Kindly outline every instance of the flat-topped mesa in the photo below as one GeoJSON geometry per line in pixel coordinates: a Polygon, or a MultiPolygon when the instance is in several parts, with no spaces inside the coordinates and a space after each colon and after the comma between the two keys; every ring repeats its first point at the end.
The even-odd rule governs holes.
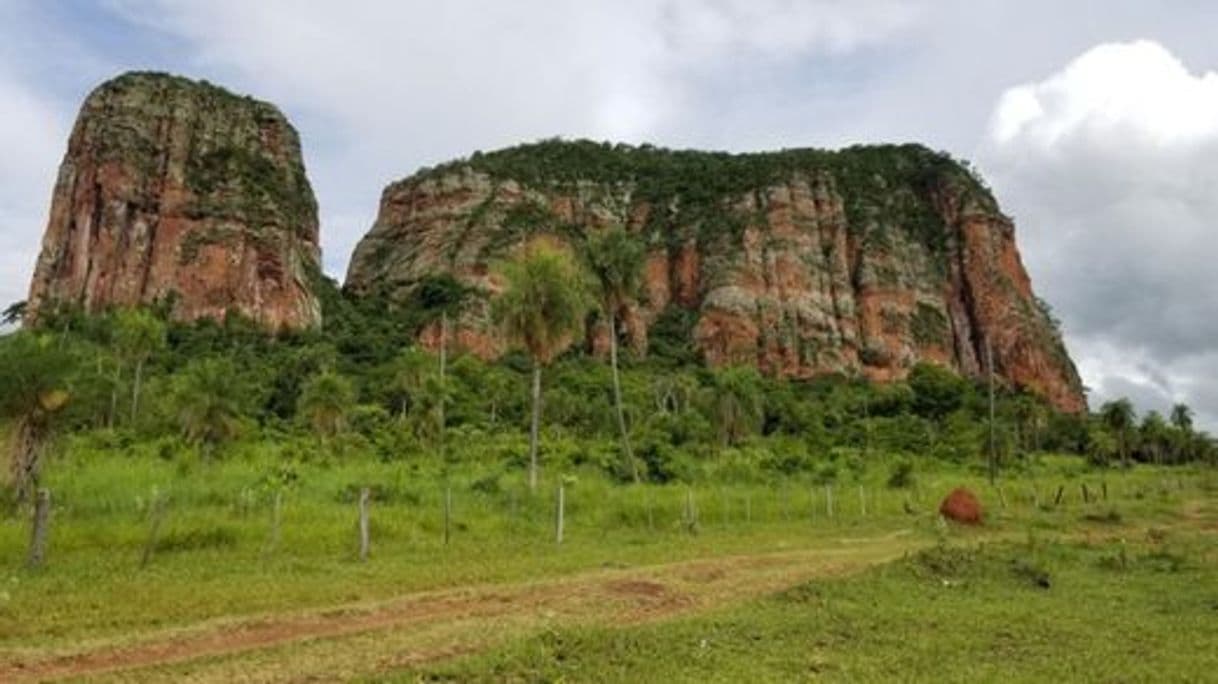
{"type": "MultiPolygon", "coordinates": [[[[421,287],[447,273],[482,293],[466,298],[453,334],[456,342],[487,358],[503,352],[501,341],[488,322],[486,301],[497,288],[489,265],[531,236],[544,233],[579,247],[590,232],[621,224],[648,246],[643,290],[616,313],[624,341],[643,351],[658,328],[668,338],[686,339],[710,365],[754,364],[767,373],[800,378],[835,372],[883,381],[901,380],[918,361],[934,362],[975,378],[984,374],[986,345],[991,348],[996,375],[1073,413],[1086,408],[1082,385],[1049,312],[1035,296],[1015,244],[1013,227],[982,182],[964,165],[917,145],[855,147],[839,151],[801,150],[738,155],[576,142],[551,141],[484,154],[416,174],[385,189],[376,223],[356,248],[346,282],[349,291],[417,301],[421,287]]],[[[606,326],[593,327],[588,344],[595,350],[605,344],[606,326]]],[[[433,325],[420,332],[425,343],[437,338],[433,325]]]]}
{"type": "Polygon", "coordinates": [[[30,289],[28,321],[36,325],[40,314],[62,304],[94,312],[117,306],[168,303],[176,320],[220,319],[232,310],[271,330],[310,328],[320,324],[321,308],[312,286],[320,261],[316,202],[303,165],[298,134],[274,105],[237,95],[207,83],[157,73],[128,73],[102,84],[87,97],[76,122],[54,190],[50,218],[30,289]]]}

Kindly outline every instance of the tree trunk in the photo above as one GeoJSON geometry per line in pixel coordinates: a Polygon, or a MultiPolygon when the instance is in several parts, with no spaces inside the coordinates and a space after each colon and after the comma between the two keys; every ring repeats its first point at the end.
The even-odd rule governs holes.
{"type": "Polygon", "coordinates": [[[19,504],[31,498],[38,483],[40,442],[40,436],[36,419],[28,415],[19,419],[15,428],[10,457],[10,477],[15,496],[15,502],[19,504]]]}
{"type": "Polygon", "coordinates": [[[27,567],[31,569],[41,568],[45,559],[51,511],[51,498],[50,491],[46,489],[39,489],[36,494],[31,536],[27,559],[27,567]]]}
{"type": "Polygon", "coordinates": [[[536,492],[538,473],[538,445],[541,404],[541,366],[539,361],[534,360],[531,396],[532,396],[532,408],[530,430],[529,486],[531,492],[536,492]]]}
{"type": "Polygon", "coordinates": [[[438,443],[442,466],[447,478],[448,468],[448,463],[446,455],[445,435],[446,419],[445,411],[446,397],[446,378],[447,352],[446,344],[447,338],[447,313],[443,311],[441,319],[440,351],[439,358],[439,377],[440,393],[438,409],[438,443]]]}
{"type": "Polygon", "coordinates": [[[633,480],[636,484],[640,482],[640,476],[637,465],[634,459],[624,416],[618,360],[618,343],[615,317],[611,312],[609,316],[610,344],[610,355],[616,415],[623,446],[623,454],[632,476],[633,480]]]}
{"type": "Polygon", "coordinates": [[[121,366],[115,370],[111,392],[109,409],[107,417],[107,427],[113,429],[117,412],[118,400],[118,389],[121,378],[121,366]]]}
{"type": "Polygon", "coordinates": [[[142,378],[142,369],[145,361],[141,359],[136,362],[134,374],[131,412],[130,419],[133,424],[137,417],[142,378]]]}

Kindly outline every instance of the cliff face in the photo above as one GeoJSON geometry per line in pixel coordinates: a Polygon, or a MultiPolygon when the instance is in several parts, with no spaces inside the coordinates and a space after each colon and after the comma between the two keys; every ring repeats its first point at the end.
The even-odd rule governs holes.
{"type": "MultiPolygon", "coordinates": [[[[963,166],[918,146],[857,147],[839,152],[800,150],[767,154],[731,155],[553,142],[490,153],[418,174],[386,188],[375,225],[356,248],[347,279],[348,290],[409,301],[429,279],[446,273],[484,293],[466,300],[454,332],[456,343],[489,358],[504,351],[487,319],[487,300],[497,290],[489,265],[529,237],[543,233],[580,247],[586,234],[619,224],[648,244],[644,288],[617,313],[624,341],[642,352],[657,328],[687,339],[711,365],[754,364],[767,373],[803,378],[825,373],[862,374],[876,381],[900,380],[918,361],[931,361],[975,377],[984,373],[986,344],[990,346],[996,373],[1010,383],[1031,390],[1068,412],[1086,408],[1081,382],[1048,313],[1034,296],[1015,244],[1013,224],[999,210],[988,190],[963,166]]],[[[595,350],[604,345],[605,326],[593,327],[588,344],[595,350]]],[[[434,343],[437,331],[427,328],[421,339],[434,343]]]]}
{"type": "Polygon", "coordinates": [[[273,330],[317,326],[321,309],[310,285],[320,259],[316,202],[304,171],[297,133],[276,107],[207,84],[161,74],[129,73],[101,85],[87,97],[77,120],[55,186],[49,222],[31,286],[28,320],[36,325],[40,312],[61,304],[79,306],[89,313],[112,307],[170,301],[176,319],[220,318],[232,309],[273,330]]]}

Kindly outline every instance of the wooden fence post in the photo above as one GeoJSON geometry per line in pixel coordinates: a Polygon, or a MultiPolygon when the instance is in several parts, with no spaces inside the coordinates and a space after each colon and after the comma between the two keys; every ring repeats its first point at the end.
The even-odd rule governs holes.
{"type": "Polygon", "coordinates": [[[443,513],[443,543],[446,547],[450,542],[451,536],[452,502],[452,490],[450,484],[445,490],[443,513]]]}
{"type": "Polygon", "coordinates": [[[560,545],[563,543],[564,531],[564,520],[565,494],[564,485],[560,482],[557,492],[556,521],[556,544],[560,545]]]}
{"type": "Polygon", "coordinates": [[[279,544],[280,538],[282,490],[276,490],[274,494],[271,518],[271,525],[267,543],[264,551],[264,555],[269,555],[275,551],[279,544]]]}
{"type": "Polygon", "coordinates": [[[692,488],[687,489],[685,503],[685,523],[689,534],[696,534],[698,530],[698,516],[693,494],[692,488]]]}
{"type": "Polygon", "coordinates": [[[162,523],[165,516],[165,499],[160,493],[154,493],[151,505],[151,520],[149,534],[142,556],[140,566],[142,568],[146,567],[152,559],[162,523]]]}
{"type": "Polygon", "coordinates": [[[359,503],[359,539],[360,543],[359,552],[359,560],[362,562],[366,561],[370,550],[370,535],[369,504],[370,492],[369,488],[365,487],[360,490],[359,503]]]}
{"type": "Polygon", "coordinates": [[[645,503],[647,518],[649,532],[654,532],[655,527],[654,522],[654,513],[651,492],[648,490],[645,494],[645,503]]]}
{"type": "Polygon", "coordinates": [[[50,520],[51,504],[51,494],[49,489],[41,488],[36,491],[35,499],[31,535],[27,561],[27,566],[31,569],[37,569],[43,566],[45,559],[50,520]]]}
{"type": "Polygon", "coordinates": [[[862,517],[866,517],[867,513],[866,507],[865,492],[863,485],[860,484],[858,488],[859,497],[860,505],[860,513],[862,517]]]}

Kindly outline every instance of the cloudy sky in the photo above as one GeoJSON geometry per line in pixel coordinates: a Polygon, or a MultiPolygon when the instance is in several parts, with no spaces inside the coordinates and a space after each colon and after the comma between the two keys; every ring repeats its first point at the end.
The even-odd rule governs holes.
{"type": "Polygon", "coordinates": [[[326,270],[341,279],[353,245],[371,223],[382,186],[421,167],[482,150],[555,135],[735,150],[916,140],[977,163],[1018,225],[1020,246],[1038,292],[1054,304],[1095,404],[1125,394],[1145,410],[1184,400],[1197,407],[1203,425],[1218,429],[1218,313],[1218,279],[1209,275],[1218,258],[1218,88],[1218,3],[1204,1],[1078,0],[663,0],[375,1],[265,0],[0,0],[0,305],[23,298],[44,226],[54,174],[80,101],[95,84],[126,69],[167,70],[210,80],[279,104],[302,132],[307,165],[321,204],[326,270]]]}

